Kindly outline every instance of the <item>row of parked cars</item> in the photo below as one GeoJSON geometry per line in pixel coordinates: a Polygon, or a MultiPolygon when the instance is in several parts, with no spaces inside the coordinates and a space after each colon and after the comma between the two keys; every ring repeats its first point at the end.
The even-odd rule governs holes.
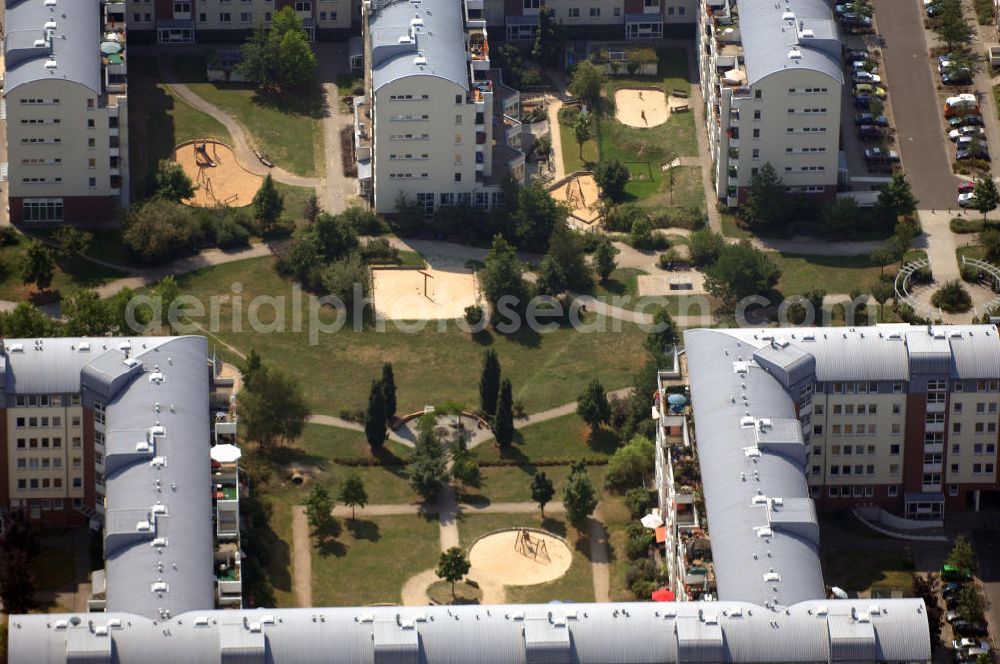
{"type": "MultiPolygon", "coordinates": [[[[845,56],[845,68],[854,86],[854,105],[857,110],[854,120],[859,140],[867,142],[882,142],[890,133],[890,124],[888,118],[880,113],[873,112],[873,107],[880,106],[873,103],[873,99],[883,100],[887,95],[884,82],[880,74],[877,61],[866,49],[848,50],[845,56]]],[[[896,151],[879,146],[866,148],[865,157],[869,167],[880,170],[891,167],[900,160],[896,151]]]]}
{"type": "Polygon", "coordinates": [[[954,661],[958,664],[976,662],[980,655],[989,655],[991,648],[990,642],[980,637],[988,637],[988,628],[980,622],[973,623],[961,618],[957,612],[961,594],[966,584],[973,582],[972,573],[968,570],[946,563],[941,569],[941,579],[945,582],[940,592],[947,608],[946,621],[950,624],[955,638],[950,642],[954,653],[954,661]]]}
{"type": "Polygon", "coordinates": [[[962,93],[945,99],[943,110],[948,129],[948,137],[956,146],[956,161],[974,160],[991,161],[985,130],[977,95],[972,93],[962,93]]]}
{"type": "Polygon", "coordinates": [[[872,25],[871,16],[872,12],[870,4],[865,0],[852,0],[852,1],[834,5],[834,13],[843,30],[849,33],[865,33],[872,31],[872,25]]]}

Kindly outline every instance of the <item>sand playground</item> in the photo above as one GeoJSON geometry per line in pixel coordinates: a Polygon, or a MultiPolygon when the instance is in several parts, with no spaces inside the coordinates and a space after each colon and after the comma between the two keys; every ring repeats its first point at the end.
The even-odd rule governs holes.
{"type": "Polygon", "coordinates": [[[469,551],[469,560],[471,564],[471,575],[478,577],[485,576],[505,585],[533,585],[555,580],[566,574],[572,563],[572,553],[564,540],[544,531],[533,528],[503,530],[487,535],[477,540],[469,551]]]}
{"type": "Polygon", "coordinates": [[[621,88],[615,92],[616,119],[624,125],[640,128],[648,128],[658,126],[666,123],[672,110],[677,107],[687,107],[689,100],[680,98],[669,97],[661,90],[647,89],[621,88]]]}
{"type": "Polygon", "coordinates": [[[586,226],[590,226],[600,219],[600,189],[592,173],[572,174],[549,189],[551,195],[557,202],[566,203],[570,209],[572,217],[586,226]]]}
{"type": "Polygon", "coordinates": [[[454,267],[447,270],[428,269],[412,269],[374,268],[372,272],[374,307],[377,317],[389,320],[426,320],[455,319],[463,317],[465,308],[477,304],[479,291],[477,278],[471,269],[454,267]]]}
{"type": "Polygon", "coordinates": [[[230,206],[241,207],[249,205],[264,179],[246,170],[239,164],[233,151],[228,145],[214,141],[192,141],[176,146],[174,160],[180,165],[196,187],[195,196],[182,202],[190,205],[200,207],[230,206]]]}

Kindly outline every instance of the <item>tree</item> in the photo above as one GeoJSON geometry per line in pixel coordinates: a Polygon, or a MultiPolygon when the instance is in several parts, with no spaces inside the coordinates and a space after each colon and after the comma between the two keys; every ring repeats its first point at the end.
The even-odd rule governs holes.
{"type": "Polygon", "coordinates": [[[724,246],[716,262],[706,270],[706,289],[713,295],[730,302],[736,301],[753,294],[764,294],[776,285],[780,276],[780,271],[765,253],[755,248],[747,241],[724,246]]]}
{"type": "Polygon", "coordinates": [[[17,550],[25,552],[31,558],[38,556],[41,551],[41,543],[35,528],[30,520],[26,511],[22,509],[12,509],[5,520],[3,533],[0,537],[0,550],[6,551],[17,550]]]}
{"type": "Polygon", "coordinates": [[[589,113],[585,111],[578,114],[574,122],[573,127],[574,136],[579,148],[579,154],[581,161],[583,158],[583,146],[592,136],[591,127],[592,119],[589,113]]]}
{"type": "Polygon", "coordinates": [[[179,163],[166,160],[160,160],[156,170],[153,174],[153,187],[152,196],[157,196],[173,202],[179,202],[183,200],[192,198],[195,194],[196,187],[179,163]]]}
{"type": "Polygon", "coordinates": [[[690,243],[690,252],[691,258],[695,265],[703,267],[714,263],[722,251],[726,244],[724,237],[720,234],[714,232],[707,228],[703,228],[692,233],[689,239],[690,243]]]}
{"type": "Polygon", "coordinates": [[[495,416],[492,423],[492,429],[497,442],[502,449],[508,448],[513,441],[514,431],[512,385],[509,379],[504,378],[501,382],[499,392],[495,416]]]}
{"type": "Polygon", "coordinates": [[[607,237],[601,237],[594,251],[593,260],[595,269],[602,283],[606,282],[617,266],[615,258],[618,251],[607,237]]]}
{"type": "Polygon", "coordinates": [[[334,502],[325,486],[316,483],[306,501],[306,515],[313,534],[322,537],[328,533],[334,519],[332,513],[334,502]]]}
{"type": "Polygon", "coordinates": [[[979,235],[979,243],[985,247],[985,260],[994,263],[1000,262],[1000,229],[993,228],[989,228],[982,231],[979,235]]]}
{"type": "Polygon", "coordinates": [[[495,416],[499,393],[501,377],[501,367],[495,350],[489,349],[483,353],[483,360],[479,384],[480,402],[480,410],[490,416],[495,416]]]}
{"type": "Polygon", "coordinates": [[[307,197],[303,205],[303,216],[310,224],[314,223],[319,215],[323,210],[319,202],[318,196],[314,193],[307,197]]]}
{"type": "Polygon", "coordinates": [[[653,327],[647,334],[645,344],[647,351],[658,358],[677,342],[679,336],[677,327],[665,306],[658,306],[653,313],[652,318],[653,327]]]}
{"type": "Polygon", "coordinates": [[[655,446],[649,439],[643,436],[635,436],[624,446],[616,450],[609,462],[606,477],[607,486],[621,489],[638,487],[643,486],[644,480],[653,473],[655,461],[655,446]]]}
{"type": "Polygon", "coordinates": [[[451,583],[453,599],[455,596],[455,583],[463,578],[469,572],[471,565],[461,548],[457,547],[452,547],[440,554],[439,562],[436,571],[436,575],[440,578],[451,583]]]}
{"type": "Polygon", "coordinates": [[[427,427],[420,432],[407,471],[410,487],[424,499],[428,500],[434,497],[449,480],[449,474],[447,466],[447,457],[444,449],[432,427],[427,427]]]}
{"type": "Polygon", "coordinates": [[[532,56],[543,64],[550,66],[558,64],[565,42],[565,37],[562,25],[555,20],[555,10],[542,4],[539,10],[539,24],[532,49],[532,56]]]}
{"type": "Polygon", "coordinates": [[[531,487],[531,492],[532,500],[539,504],[542,518],[544,519],[544,506],[551,501],[555,494],[555,489],[552,481],[546,475],[544,471],[539,471],[533,477],[531,487]]]}
{"type": "Polygon", "coordinates": [[[902,172],[895,172],[892,177],[892,181],[884,185],[880,189],[875,208],[880,217],[887,223],[896,224],[900,217],[907,217],[912,215],[916,209],[918,201],[914,197],[909,183],[902,172]]]}
{"type": "Polygon", "coordinates": [[[451,445],[452,472],[452,476],[456,481],[461,482],[464,487],[471,486],[478,486],[481,481],[481,475],[477,459],[469,451],[466,440],[463,434],[451,445]]]}
{"type": "Polygon", "coordinates": [[[45,291],[51,284],[53,279],[55,266],[53,256],[53,252],[48,246],[37,240],[32,240],[22,256],[20,275],[24,284],[35,284],[39,291],[45,291]]]}
{"type": "Polygon", "coordinates": [[[895,293],[894,285],[891,280],[884,279],[880,279],[872,283],[869,289],[872,296],[879,305],[879,311],[881,315],[885,302],[894,297],[895,293]]]}
{"type": "Polygon", "coordinates": [[[309,46],[302,20],[290,6],[275,12],[272,18],[270,28],[262,24],[257,26],[250,37],[241,49],[242,61],[239,68],[242,73],[259,88],[269,91],[277,88],[286,89],[304,86],[315,78],[315,57],[309,46]]]}
{"type": "Polygon", "coordinates": [[[859,208],[855,199],[850,197],[838,198],[824,206],[821,212],[821,216],[824,228],[827,234],[835,237],[852,239],[856,236],[861,219],[859,212],[859,208]]]}
{"type": "Polygon", "coordinates": [[[200,224],[189,207],[161,198],[154,198],[138,206],[133,206],[126,217],[122,238],[124,244],[134,257],[145,263],[157,263],[176,258],[181,253],[188,253],[194,248],[201,231],[200,224]]]}
{"type": "Polygon", "coordinates": [[[352,474],[345,479],[338,492],[338,500],[348,506],[352,509],[351,519],[354,520],[356,507],[364,508],[369,499],[363,480],[355,474],[352,474]]]}
{"type": "Polygon", "coordinates": [[[264,451],[300,436],[311,413],[300,383],[277,369],[261,366],[253,372],[252,380],[246,382],[239,395],[237,410],[244,435],[248,440],[256,442],[264,451]]]}
{"type": "Polygon", "coordinates": [[[549,241],[549,248],[539,267],[538,287],[541,294],[556,295],[567,290],[588,291],[593,287],[593,281],[586,261],[582,239],[577,233],[564,224],[558,224],[552,231],[549,241]]]}
{"type": "Polygon", "coordinates": [[[20,549],[6,550],[4,560],[0,567],[0,600],[6,613],[10,615],[27,613],[36,606],[35,595],[37,588],[37,578],[31,563],[31,556],[25,551],[20,549]]]}
{"type": "Polygon", "coordinates": [[[638,217],[633,221],[628,240],[628,243],[636,249],[650,249],[654,246],[653,230],[652,223],[647,215],[643,215],[638,217]]]}
{"type": "Polygon", "coordinates": [[[57,229],[54,234],[54,240],[59,244],[58,253],[59,259],[73,265],[83,258],[89,249],[93,238],[93,234],[67,225],[57,229]]]}
{"type": "Polygon", "coordinates": [[[322,273],[322,284],[329,294],[335,296],[345,304],[349,312],[353,310],[356,303],[368,297],[371,291],[371,279],[369,270],[359,255],[355,253],[344,258],[332,261],[322,273]]]}
{"type": "Polygon", "coordinates": [[[984,224],[988,213],[997,208],[1000,203],[1000,194],[996,185],[991,176],[985,175],[979,178],[976,183],[974,189],[973,208],[982,213],[984,224]]]}
{"type": "Polygon", "coordinates": [[[176,321],[170,319],[170,306],[181,294],[180,288],[173,275],[167,275],[156,284],[154,288],[154,294],[158,299],[159,307],[159,311],[154,312],[161,325],[166,324],[169,330],[173,331],[176,321]]]}
{"type": "Polygon", "coordinates": [[[496,310],[496,305],[504,295],[516,298],[516,304],[524,305],[527,288],[523,278],[523,266],[517,258],[514,248],[500,235],[496,235],[493,239],[492,246],[486,257],[485,266],[479,273],[480,282],[487,302],[496,310]]]}
{"type": "Polygon", "coordinates": [[[366,438],[372,450],[381,449],[387,437],[386,423],[387,421],[386,412],[385,395],[381,385],[378,381],[373,381],[371,386],[366,414],[364,427],[366,438]]]}
{"type": "Polygon", "coordinates": [[[790,201],[783,182],[772,165],[768,162],[761,166],[758,172],[752,176],[749,188],[747,204],[743,207],[743,218],[749,224],[760,228],[784,226],[788,222],[791,209],[790,201]]]}
{"type": "MultiPolygon", "coordinates": [[[[534,182],[521,186],[514,179],[509,189],[516,194],[516,209],[510,212],[507,223],[513,225],[513,234],[520,249],[536,251],[543,251],[548,247],[549,239],[557,226],[565,223],[569,213],[567,206],[557,202],[545,188],[534,182]]],[[[505,211],[498,206],[497,213],[502,216],[505,211]]],[[[505,186],[505,197],[509,194],[505,186]]]]}
{"type": "Polygon", "coordinates": [[[384,397],[386,416],[386,421],[390,422],[395,418],[397,409],[397,403],[396,388],[392,363],[383,363],[381,385],[384,397]]]}
{"type": "Polygon", "coordinates": [[[125,287],[110,297],[103,301],[106,313],[108,327],[107,334],[122,336],[134,334],[145,334],[152,319],[152,310],[147,306],[141,306],[130,309],[136,294],[131,288],[125,287]]]}
{"type": "Polygon", "coordinates": [[[605,70],[587,59],[577,63],[568,87],[569,91],[586,102],[589,107],[595,106],[600,99],[606,78],[605,70]]]}
{"type": "Polygon", "coordinates": [[[600,429],[601,425],[607,423],[610,419],[610,408],[604,388],[600,381],[596,378],[591,380],[586,389],[577,398],[577,405],[576,412],[590,427],[592,435],[600,429]]]}
{"type": "Polygon", "coordinates": [[[961,45],[970,43],[973,36],[973,27],[963,18],[960,6],[955,10],[947,10],[940,16],[936,30],[937,34],[946,45],[949,51],[961,45]]]}
{"type": "Polygon", "coordinates": [[[252,206],[254,217],[261,225],[265,234],[271,230],[279,219],[284,209],[284,202],[282,194],[277,191],[272,177],[269,173],[264,179],[260,187],[254,196],[252,202],[252,206]]]}
{"type": "Polygon", "coordinates": [[[586,466],[581,462],[574,462],[563,491],[563,502],[565,507],[567,518],[579,528],[584,520],[591,515],[596,508],[598,501],[594,487],[586,470],[586,466]]]}
{"type": "Polygon", "coordinates": [[[324,213],[320,213],[309,230],[317,238],[322,255],[328,260],[339,259],[349,254],[358,247],[358,239],[357,232],[349,218],[339,215],[335,216],[324,213]]]}
{"type": "Polygon", "coordinates": [[[104,336],[110,332],[111,322],[109,316],[109,310],[96,291],[88,289],[81,289],[74,292],[61,302],[61,312],[66,321],[66,333],[75,336],[104,336]]]}
{"type": "Polygon", "coordinates": [[[27,302],[19,302],[12,312],[0,312],[0,334],[9,338],[41,338],[59,336],[63,336],[62,327],[58,322],[53,320],[40,311],[36,306],[27,302]]]}
{"type": "Polygon", "coordinates": [[[604,196],[614,201],[621,201],[625,194],[625,187],[629,182],[631,175],[630,171],[624,163],[617,159],[612,159],[606,162],[600,162],[596,168],[594,176],[597,183],[600,187],[604,196]]]}
{"type": "Polygon", "coordinates": [[[955,539],[953,546],[945,561],[946,563],[974,573],[978,567],[974,550],[968,540],[962,535],[958,535],[955,539]]]}
{"type": "Polygon", "coordinates": [[[879,265],[880,269],[880,276],[884,274],[884,268],[888,265],[896,260],[895,253],[892,248],[888,246],[878,247],[871,252],[870,257],[873,262],[879,265]]]}
{"type": "Polygon", "coordinates": [[[980,622],[983,616],[984,606],[983,601],[978,589],[974,583],[968,583],[959,591],[958,606],[958,613],[961,618],[970,622],[980,622]]]}

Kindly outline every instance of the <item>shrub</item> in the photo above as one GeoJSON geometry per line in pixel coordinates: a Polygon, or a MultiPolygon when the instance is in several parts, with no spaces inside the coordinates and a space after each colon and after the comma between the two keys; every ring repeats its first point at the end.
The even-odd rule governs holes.
{"type": "Polygon", "coordinates": [[[962,234],[976,233],[981,232],[984,228],[984,222],[980,219],[969,219],[962,217],[953,217],[950,222],[950,229],[953,233],[962,234]]]}
{"type": "Polygon", "coordinates": [[[921,267],[913,272],[911,276],[911,283],[920,284],[927,284],[933,282],[933,275],[929,267],[921,267]]]}
{"type": "Polygon", "coordinates": [[[653,503],[653,498],[651,492],[644,488],[634,488],[629,490],[625,493],[624,502],[629,511],[632,519],[639,519],[646,514],[653,503]]]}
{"type": "Polygon", "coordinates": [[[636,597],[641,599],[649,597],[657,588],[662,577],[655,563],[646,557],[630,563],[626,572],[626,584],[636,597]]]}
{"type": "Polygon", "coordinates": [[[694,231],[704,227],[707,222],[707,216],[703,210],[698,206],[690,206],[688,207],[677,207],[667,208],[659,212],[652,220],[654,228],[680,228],[694,231]]]}
{"type": "Polygon", "coordinates": [[[968,311],[972,306],[971,296],[958,280],[953,280],[946,283],[932,295],[931,301],[933,305],[948,313],[960,313],[968,311]]]}
{"type": "Polygon", "coordinates": [[[279,219],[269,226],[264,229],[261,236],[267,239],[276,239],[288,237],[295,231],[295,221],[289,218],[284,217],[279,219]]]}
{"type": "Polygon", "coordinates": [[[624,446],[618,449],[611,458],[606,476],[606,483],[609,487],[618,488],[632,488],[641,485],[646,477],[652,473],[654,468],[655,448],[651,441],[641,436],[636,436],[624,446]]]}
{"type": "Polygon", "coordinates": [[[130,211],[126,219],[122,236],[123,243],[132,254],[141,261],[147,263],[156,263],[170,260],[189,253],[195,249],[201,232],[200,225],[191,209],[178,203],[160,198],[154,198],[130,211]]]}
{"type": "Polygon", "coordinates": [[[953,162],[953,169],[955,173],[966,175],[977,175],[990,172],[990,163],[981,159],[970,159],[962,161],[957,161],[953,162]]]}
{"type": "Polygon", "coordinates": [[[984,272],[980,269],[964,263],[960,268],[961,279],[966,282],[973,283],[977,283],[984,277],[984,272]]]}
{"type": "Polygon", "coordinates": [[[481,306],[476,305],[472,305],[465,308],[464,313],[465,320],[470,326],[474,326],[480,324],[484,316],[484,312],[481,306]]]}
{"type": "Polygon", "coordinates": [[[211,238],[218,247],[222,249],[229,249],[248,246],[250,238],[250,233],[231,216],[225,216],[220,218],[216,218],[210,226],[211,238]]]}
{"type": "Polygon", "coordinates": [[[575,122],[581,111],[580,107],[572,106],[563,106],[558,113],[558,117],[561,124],[571,125],[575,122]]]}
{"type": "Polygon", "coordinates": [[[977,17],[977,20],[980,25],[989,25],[993,22],[994,16],[994,7],[993,0],[974,0],[974,6],[977,17]]]}
{"type": "Polygon", "coordinates": [[[354,228],[358,235],[363,236],[372,236],[381,235],[390,231],[389,226],[385,220],[378,214],[369,210],[355,206],[351,206],[338,215],[349,222],[354,228]]]}
{"type": "Polygon", "coordinates": [[[708,229],[702,229],[693,233],[690,237],[690,256],[695,265],[700,266],[704,266],[709,265],[715,262],[725,245],[725,240],[723,236],[708,229]]]}
{"type": "Polygon", "coordinates": [[[643,527],[640,532],[635,535],[628,538],[626,542],[626,555],[631,560],[636,560],[648,557],[649,550],[655,543],[655,535],[654,531],[643,527]]]}
{"type": "Polygon", "coordinates": [[[399,249],[391,245],[386,238],[379,237],[369,240],[362,244],[359,250],[362,258],[366,262],[399,262],[399,249]]]}
{"type": "Polygon", "coordinates": [[[679,253],[675,249],[671,248],[659,255],[658,262],[658,267],[665,270],[670,269],[675,264],[681,262],[679,253]]]}

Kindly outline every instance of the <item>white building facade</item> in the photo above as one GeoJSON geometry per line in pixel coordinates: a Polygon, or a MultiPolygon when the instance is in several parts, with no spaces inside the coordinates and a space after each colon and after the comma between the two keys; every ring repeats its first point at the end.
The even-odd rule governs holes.
{"type": "Polygon", "coordinates": [[[840,61],[842,45],[829,6],[820,0],[791,0],[785,4],[759,0],[710,0],[699,6],[698,55],[705,102],[705,112],[717,197],[732,207],[745,202],[752,176],[765,164],[770,163],[791,193],[806,194],[830,200],[837,192],[842,89],[844,82],[840,61]]]}
{"type": "Polygon", "coordinates": [[[423,204],[428,215],[441,206],[465,204],[486,208],[496,205],[503,180],[508,175],[523,183],[525,158],[521,148],[520,104],[517,92],[503,85],[498,71],[490,68],[488,36],[481,1],[467,0],[459,13],[445,0],[400,1],[386,0],[365,5],[364,29],[366,96],[355,99],[355,146],[361,194],[370,198],[379,213],[393,212],[400,197],[423,204]]]}

